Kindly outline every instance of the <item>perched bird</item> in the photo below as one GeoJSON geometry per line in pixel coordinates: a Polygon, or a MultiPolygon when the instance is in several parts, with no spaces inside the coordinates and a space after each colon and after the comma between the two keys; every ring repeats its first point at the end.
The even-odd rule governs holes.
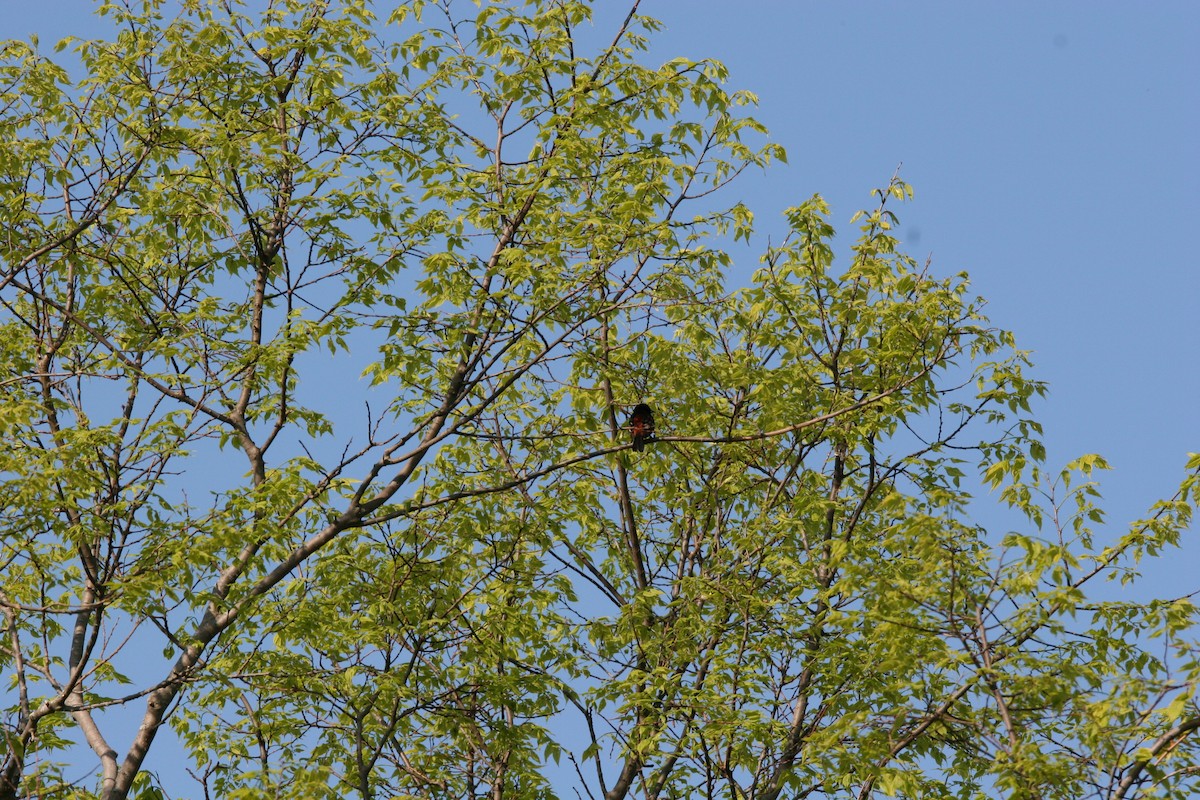
{"type": "Polygon", "coordinates": [[[643,451],[645,442],[652,440],[654,435],[655,425],[652,411],[646,403],[639,403],[633,410],[628,423],[633,439],[633,450],[639,452],[643,451]]]}

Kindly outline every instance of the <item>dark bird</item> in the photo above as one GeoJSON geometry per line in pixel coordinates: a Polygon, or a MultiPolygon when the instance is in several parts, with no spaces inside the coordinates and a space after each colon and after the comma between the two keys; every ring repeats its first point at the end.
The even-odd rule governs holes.
{"type": "Polygon", "coordinates": [[[633,441],[633,450],[639,452],[643,451],[645,443],[653,439],[655,428],[653,414],[649,406],[644,403],[639,403],[633,410],[628,422],[628,426],[631,432],[633,441]]]}

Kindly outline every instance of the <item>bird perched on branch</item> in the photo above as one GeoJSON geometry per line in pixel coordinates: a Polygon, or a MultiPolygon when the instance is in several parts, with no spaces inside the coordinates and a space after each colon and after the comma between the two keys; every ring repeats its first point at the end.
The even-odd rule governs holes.
{"type": "Polygon", "coordinates": [[[633,450],[639,452],[643,451],[645,442],[653,440],[655,425],[652,411],[646,403],[639,403],[633,410],[628,423],[628,427],[631,431],[633,442],[633,450]]]}

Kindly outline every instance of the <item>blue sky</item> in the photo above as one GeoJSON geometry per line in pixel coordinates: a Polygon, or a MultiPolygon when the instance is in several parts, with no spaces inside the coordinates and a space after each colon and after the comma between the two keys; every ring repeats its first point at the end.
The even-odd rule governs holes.
{"type": "MultiPolygon", "coordinates": [[[[915,190],[915,200],[898,209],[906,251],[922,261],[931,254],[938,275],[967,270],[995,325],[1014,331],[1020,347],[1033,351],[1034,375],[1050,383],[1050,395],[1034,409],[1045,427],[1049,465],[1054,469],[1082,453],[1099,452],[1114,466],[1100,481],[1114,535],[1179,485],[1186,452],[1200,450],[1200,263],[1195,246],[1200,200],[1200,4],[1192,2],[846,2],[650,0],[642,8],[668,25],[653,53],[718,58],[730,69],[732,86],[754,90],[761,103],[756,115],[789,152],[789,163],[745,178],[732,190],[755,209],[761,233],[784,230],[778,211],[817,192],[829,199],[838,230],[852,238],[851,214],[870,205],[869,189],[883,185],[902,162],[901,175],[915,190]]],[[[1184,557],[1144,566],[1158,595],[1200,590],[1200,528],[1194,526],[1184,557]]],[[[757,252],[746,249],[738,260],[752,270],[757,252]]]]}
{"type": "MultiPolygon", "coordinates": [[[[917,198],[899,210],[906,250],[920,261],[931,254],[937,274],[968,271],[995,324],[1015,332],[1020,346],[1033,351],[1034,375],[1050,383],[1050,396],[1038,405],[1052,468],[1082,453],[1099,452],[1115,466],[1101,484],[1114,535],[1179,484],[1186,452],[1200,450],[1200,269],[1193,242],[1200,211],[1200,2],[1163,0],[1151,3],[1083,2],[803,2],[796,0],[643,0],[642,11],[662,19],[668,29],[653,42],[652,59],[713,57],[730,67],[732,87],[753,90],[761,100],[756,115],[789,152],[789,164],[743,177],[729,192],[756,211],[761,234],[752,247],[733,248],[738,269],[753,270],[766,235],[783,232],[781,210],[819,192],[830,201],[838,230],[853,239],[852,212],[871,203],[870,188],[884,185],[899,165],[917,198]]],[[[0,39],[39,33],[46,52],[62,34],[107,35],[85,0],[7,1],[0,24],[0,39]]],[[[1152,593],[1166,597],[1200,589],[1200,528],[1194,529],[1181,556],[1143,565],[1152,593]]],[[[597,0],[603,6],[625,8],[619,0],[597,0]]]]}

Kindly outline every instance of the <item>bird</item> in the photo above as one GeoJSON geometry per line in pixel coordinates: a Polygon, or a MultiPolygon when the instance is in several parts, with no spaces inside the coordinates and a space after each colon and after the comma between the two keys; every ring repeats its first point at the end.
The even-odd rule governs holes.
{"type": "Polygon", "coordinates": [[[632,434],[633,444],[633,450],[639,452],[643,451],[645,442],[652,440],[654,435],[655,425],[651,408],[646,403],[640,403],[635,406],[629,419],[628,426],[632,434]]]}

